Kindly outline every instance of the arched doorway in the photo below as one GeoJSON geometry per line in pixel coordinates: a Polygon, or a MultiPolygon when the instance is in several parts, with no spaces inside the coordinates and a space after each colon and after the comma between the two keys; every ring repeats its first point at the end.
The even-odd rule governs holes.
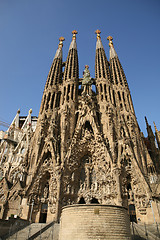
{"type": "Polygon", "coordinates": [[[78,203],[81,204],[86,204],[86,203],[83,197],[81,197],[78,203]]]}
{"type": "Polygon", "coordinates": [[[47,215],[48,208],[48,204],[47,203],[43,203],[41,206],[41,210],[40,215],[39,223],[46,223],[47,215]]]}
{"type": "Polygon", "coordinates": [[[96,198],[92,198],[91,200],[91,204],[99,204],[98,200],[96,198]]]}
{"type": "Polygon", "coordinates": [[[130,204],[128,208],[129,208],[129,213],[130,221],[133,222],[137,222],[136,213],[135,209],[135,205],[134,204],[130,204]]]}

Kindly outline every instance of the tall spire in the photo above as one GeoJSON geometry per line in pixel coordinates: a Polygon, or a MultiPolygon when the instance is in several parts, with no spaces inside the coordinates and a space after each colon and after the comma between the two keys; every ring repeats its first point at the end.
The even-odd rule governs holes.
{"type": "Polygon", "coordinates": [[[113,37],[108,35],[107,40],[109,40],[110,54],[110,69],[112,77],[112,80],[113,84],[117,84],[116,85],[120,84],[128,87],[127,80],[120,62],[117,54],[114,48],[113,43],[113,37]]]}
{"type": "Polygon", "coordinates": [[[157,142],[159,148],[160,150],[160,130],[159,132],[156,126],[155,122],[153,122],[154,124],[155,130],[155,134],[157,142]]]}
{"type": "MultiPolygon", "coordinates": [[[[46,110],[51,109],[53,109],[57,101],[58,102],[61,100],[57,100],[57,94],[55,94],[55,85],[62,83],[62,53],[63,41],[65,40],[64,37],[60,37],[59,40],[58,48],[56,52],[55,56],[48,75],[46,83],[42,100],[41,104],[40,113],[41,113],[46,110]]],[[[59,99],[59,94],[58,97],[59,99]]]]}
{"type": "Polygon", "coordinates": [[[95,75],[96,79],[103,79],[101,78],[109,80],[110,78],[109,68],[108,61],[106,57],[106,55],[102,44],[100,35],[101,31],[97,29],[95,32],[97,36],[96,50],[95,65],[95,75]]]}
{"type": "Polygon", "coordinates": [[[79,75],[78,58],[77,49],[76,38],[76,34],[79,33],[75,30],[72,31],[73,36],[72,37],[72,41],[70,45],[68,54],[67,59],[65,66],[64,76],[64,80],[71,79],[78,79],[79,75]]]}
{"type": "Polygon", "coordinates": [[[76,34],[77,34],[79,33],[75,30],[73,30],[72,33],[73,34],[72,38],[72,42],[71,42],[69,50],[72,49],[76,49],[77,50],[76,36],[76,34]]]}

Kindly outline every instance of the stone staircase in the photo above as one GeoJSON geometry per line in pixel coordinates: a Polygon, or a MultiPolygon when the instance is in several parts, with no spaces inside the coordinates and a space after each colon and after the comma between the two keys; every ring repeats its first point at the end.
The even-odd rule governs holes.
{"type": "MultiPolygon", "coordinates": [[[[58,240],[59,238],[59,224],[52,222],[50,223],[33,223],[30,225],[17,232],[11,236],[0,238],[3,240],[29,240],[58,240]]],[[[148,223],[147,225],[141,224],[131,223],[131,228],[132,240],[160,240],[159,235],[159,233],[157,229],[157,225],[155,224],[149,225],[148,223]]],[[[160,229],[160,225],[158,225],[159,230],[160,229]]]]}
{"type": "MultiPolygon", "coordinates": [[[[147,225],[141,224],[131,223],[131,228],[132,240],[158,240],[160,239],[159,235],[159,231],[157,229],[157,225],[155,224],[145,224],[147,225]]],[[[159,226],[158,227],[159,229],[159,226]]]]}
{"type": "Polygon", "coordinates": [[[33,223],[21,230],[17,232],[11,236],[5,237],[7,238],[2,238],[3,240],[7,239],[8,240],[25,240],[29,239],[27,240],[38,239],[44,239],[40,237],[42,236],[43,232],[47,232],[46,233],[49,231],[46,231],[54,225],[54,223],[53,222],[49,223],[33,223]]]}

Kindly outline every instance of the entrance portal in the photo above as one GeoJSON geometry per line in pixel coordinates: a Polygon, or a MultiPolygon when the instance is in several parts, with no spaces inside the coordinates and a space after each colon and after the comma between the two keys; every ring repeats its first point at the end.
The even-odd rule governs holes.
{"type": "Polygon", "coordinates": [[[137,223],[136,215],[135,206],[134,204],[130,204],[129,206],[129,210],[130,222],[136,222],[137,223]]]}
{"type": "Polygon", "coordinates": [[[40,215],[39,223],[46,223],[47,215],[48,208],[48,204],[42,204],[40,215]]]}

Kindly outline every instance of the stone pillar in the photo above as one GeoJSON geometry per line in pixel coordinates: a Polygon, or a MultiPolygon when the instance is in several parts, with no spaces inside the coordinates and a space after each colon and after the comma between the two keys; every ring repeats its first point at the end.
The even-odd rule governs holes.
{"type": "Polygon", "coordinates": [[[28,219],[29,209],[29,205],[27,205],[27,198],[23,198],[22,201],[21,205],[22,209],[21,214],[21,218],[27,220],[28,219]]]}
{"type": "Polygon", "coordinates": [[[122,206],[122,202],[121,191],[121,186],[120,179],[121,169],[120,169],[116,167],[113,169],[113,171],[115,176],[117,188],[117,205],[122,206]]]}

